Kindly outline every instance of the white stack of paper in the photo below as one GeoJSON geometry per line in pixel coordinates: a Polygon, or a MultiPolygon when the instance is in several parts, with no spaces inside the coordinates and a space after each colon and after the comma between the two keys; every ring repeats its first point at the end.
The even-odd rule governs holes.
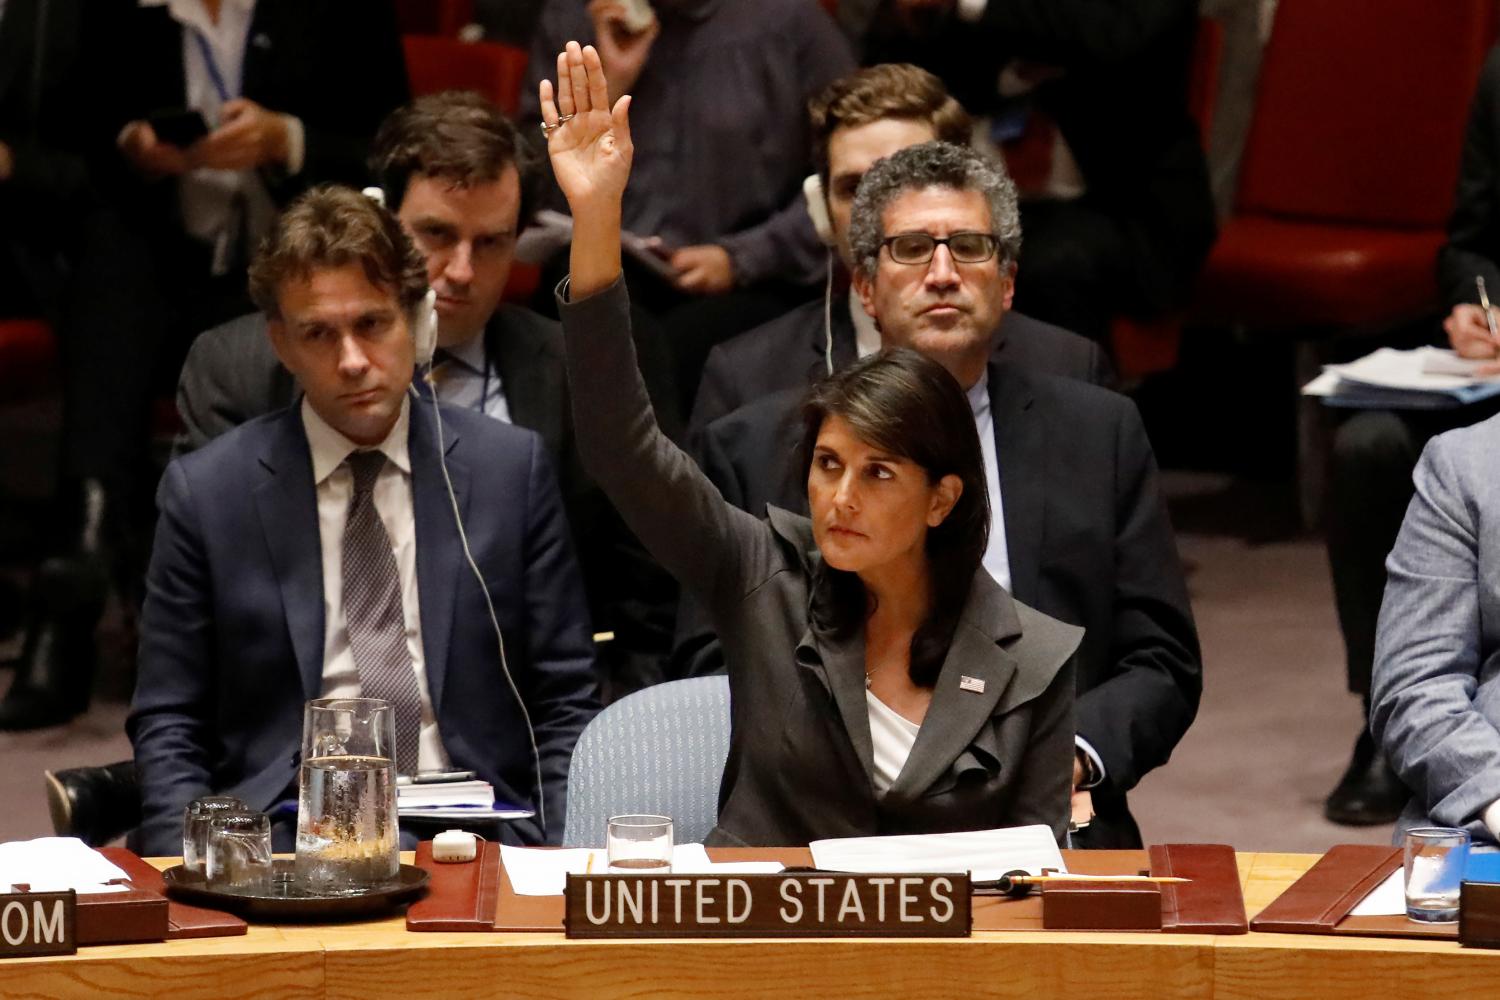
{"type": "MultiPolygon", "coordinates": [[[[577,848],[557,850],[517,847],[501,845],[502,861],[515,892],[519,895],[559,895],[564,892],[567,874],[605,874],[608,869],[607,851],[603,849],[577,848]]],[[[778,862],[712,862],[702,844],[682,844],[674,846],[672,856],[672,874],[774,874],[784,867],[778,862]]]]}
{"type": "Polygon", "coordinates": [[[1500,376],[1480,374],[1479,369],[1487,362],[1462,359],[1450,350],[1428,347],[1411,350],[1382,348],[1351,363],[1325,366],[1321,375],[1303,387],[1302,394],[1321,398],[1325,405],[1350,408],[1410,409],[1442,409],[1466,405],[1500,394],[1500,376]]]}
{"type": "Polygon", "coordinates": [[[83,894],[127,891],[127,886],[105,884],[128,878],[128,874],[77,838],[49,837],[0,844],[0,889],[11,891],[16,884],[26,884],[34,892],[54,892],[73,889],[83,894]]]}
{"type": "Polygon", "coordinates": [[[809,844],[816,867],[835,871],[865,873],[970,873],[973,880],[990,881],[1016,869],[1038,876],[1044,868],[1063,872],[1067,870],[1052,831],[1044,825],[939,834],[830,839],[809,844]]]}

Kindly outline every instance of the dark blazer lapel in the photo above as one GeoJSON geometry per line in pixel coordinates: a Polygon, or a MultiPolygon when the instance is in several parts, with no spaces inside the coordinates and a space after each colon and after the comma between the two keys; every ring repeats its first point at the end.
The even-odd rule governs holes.
{"type": "Polygon", "coordinates": [[[563,435],[557,403],[560,394],[549,385],[550,373],[537,360],[544,343],[531,335],[523,323],[507,322],[503,307],[491,320],[485,331],[486,356],[497,372],[513,424],[535,431],[543,437],[550,455],[558,454],[558,443],[563,435]]]}
{"type": "Polygon", "coordinates": [[[321,695],[325,622],[321,548],[315,485],[313,481],[311,457],[298,405],[284,410],[259,460],[268,475],[255,489],[255,499],[282,598],[283,610],[307,699],[321,695]]]}
{"type": "Polygon", "coordinates": [[[992,714],[1018,668],[1016,660],[996,643],[1021,632],[1012,604],[983,569],[975,575],[975,581],[933,691],[932,700],[905,765],[887,793],[887,804],[919,796],[952,767],[956,758],[971,743],[992,714]]]}
{"type": "Polygon", "coordinates": [[[286,7],[275,0],[257,0],[246,38],[241,77],[241,95],[265,94],[272,83],[275,57],[275,39],[281,35],[282,18],[287,11],[286,7]]]}
{"type": "MultiPolygon", "coordinates": [[[[799,668],[809,671],[832,696],[852,745],[864,769],[867,781],[874,782],[873,748],[865,692],[865,644],[863,630],[847,639],[839,641],[820,639],[809,625],[794,652],[799,668]]],[[[767,507],[768,520],[773,530],[798,550],[807,579],[816,579],[821,571],[821,556],[812,547],[811,531],[804,519],[774,505],[767,507]]]]}
{"type": "MultiPolygon", "coordinates": [[[[412,470],[412,495],[417,549],[416,564],[425,674],[435,712],[440,708],[452,633],[457,583],[469,575],[438,455],[433,409],[430,402],[413,402],[411,413],[408,452],[412,470]]],[[[459,511],[467,518],[470,475],[466,466],[452,458],[459,434],[451,423],[443,423],[443,433],[447,468],[459,511]]]]}
{"type": "Polygon", "coordinates": [[[1012,366],[990,362],[989,383],[1012,593],[1021,602],[1036,606],[1045,523],[1045,497],[1048,456],[1047,428],[1033,408],[1034,396],[1025,375],[1012,366]]]}

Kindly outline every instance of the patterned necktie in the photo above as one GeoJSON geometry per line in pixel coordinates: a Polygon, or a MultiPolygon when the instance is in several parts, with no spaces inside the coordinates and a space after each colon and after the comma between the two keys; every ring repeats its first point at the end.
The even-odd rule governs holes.
{"type": "Polygon", "coordinates": [[[364,697],[387,699],[393,707],[396,737],[396,763],[399,774],[413,774],[417,771],[421,710],[420,692],[407,644],[399,575],[391,541],[374,505],[373,486],[387,458],[379,451],[354,452],[347,460],[355,480],[342,543],[343,600],[348,637],[364,697]]]}

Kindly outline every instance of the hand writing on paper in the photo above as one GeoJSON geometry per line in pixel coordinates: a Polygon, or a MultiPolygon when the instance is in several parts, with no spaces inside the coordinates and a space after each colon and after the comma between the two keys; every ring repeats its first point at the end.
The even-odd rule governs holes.
{"type": "MultiPolygon", "coordinates": [[[[1500,346],[1491,335],[1482,307],[1474,304],[1460,304],[1455,306],[1443,323],[1451,348],[1461,357],[1472,359],[1495,359],[1500,352],[1500,346]]],[[[1478,370],[1482,374],[1500,373],[1500,361],[1492,365],[1484,365],[1478,370]]],[[[1499,318],[1500,310],[1492,309],[1499,318]]]]}

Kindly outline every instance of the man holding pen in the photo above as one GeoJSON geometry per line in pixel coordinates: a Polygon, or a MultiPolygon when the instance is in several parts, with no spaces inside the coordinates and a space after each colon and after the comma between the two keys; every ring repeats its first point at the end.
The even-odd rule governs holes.
{"type": "MultiPolygon", "coordinates": [[[[1337,607],[1346,647],[1349,690],[1363,698],[1367,718],[1377,619],[1386,582],[1385,560],[1394,543],[1413,491],[1412,472],[1426,442],[1438,433],[1476,423],[1500,411],[1500,397],[1446,411],[1364,411],[1347,420],[1335,434],[1329,481],[1327,540],[1337,607]]],[[[1500,104],[1500,47],[1490,53],[1472,106],[1446,242],[1436,260],[1438,281],[1448,313],[1442,325],[1449,346],[1463,358],[1494,361],[1480,368],[1480,374],[1500,374],[1500,310],[1485,302],[1500,292],[1500,104]]],[[[1347,771],[1327,800],[1325,813],[1332,822],[1355,825],[1388,823],[1396,819],[1409,796],[1366,730],[1362,729],[1347,771]]]]}

